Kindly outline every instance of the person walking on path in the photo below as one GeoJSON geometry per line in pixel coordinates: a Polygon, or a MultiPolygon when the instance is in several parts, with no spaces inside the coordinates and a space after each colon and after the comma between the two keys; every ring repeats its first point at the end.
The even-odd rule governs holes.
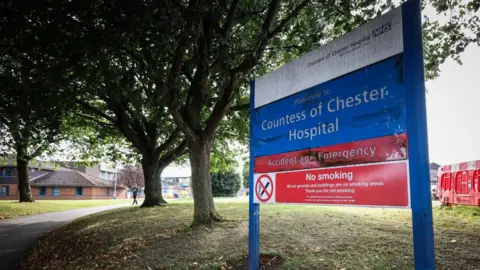
{"type": "Polygon", "coordinates": [[[139,189],[138,188],[136,184],[132,189],[131,192],[132,190],[134,200],[132,204],[132,205],[136,205],[134,204],[138,205],[137,197],[139,189]]]}

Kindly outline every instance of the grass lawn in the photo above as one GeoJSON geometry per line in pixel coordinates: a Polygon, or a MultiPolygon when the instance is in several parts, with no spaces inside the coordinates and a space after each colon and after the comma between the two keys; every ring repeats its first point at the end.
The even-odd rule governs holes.
{"type": "MultiPolygon", "coordinates": [[[[60,228],[40,241],[23,259],[22,269],[99,269],[245,269],[235,268],[247,253],[248,225],[248,203],[244,200],[216,200],[217,211],[227,220],[212,227],[189,228],[192,215],[192,203],[187,201],[172,203],[168,207],[150,209],[132,208],[118,209],[82,218],[60,228]]],[[[282,262],[281,269],[413,269],[413,259],[410,211],[406,210],[274,205],[261,206],[261,253],[273,255],[272,259],[282,262]]],[[[434,211],[436,254],[438,269],[480,269],[480,209],[459,207],[454,209],[440,209],[436,207],[434,211]]]]}
{"type": "Polygon", "coordinates": [[[113,205],[131,203],[132,200],[121,199],[123,200],[39,200],[34,203],[20,203],[17,201],[4,201],[0,200],[0,220],[14,218],[22,216],[44,213],[51,212],[61,211],[73,209],[92,207],[99,206],[113,205]]]}

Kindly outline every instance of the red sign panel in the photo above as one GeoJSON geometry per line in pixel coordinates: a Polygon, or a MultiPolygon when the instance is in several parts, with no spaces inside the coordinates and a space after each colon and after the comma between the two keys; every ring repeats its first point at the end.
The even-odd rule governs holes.
{"type": "Polygon", "coordinates": [[[408,207],[409,205],[407,166],[406,162],[376,164],[302,171],[278,173],[275,177],[275,202],[280,203],[330,204],[337,205],[391,206],[402,207],[408,207]]]}
{"type": "Polygon", "coordinates": [[[326,167],[340,166],[369,163],[400,160],[406,159],[408,155],[407,150],[407,134],[400,134],[336,145],[279,154],[275,155],[259,157],[255,158],[255,164],[254,169],[255,173],[275,172],[326,167]]]}

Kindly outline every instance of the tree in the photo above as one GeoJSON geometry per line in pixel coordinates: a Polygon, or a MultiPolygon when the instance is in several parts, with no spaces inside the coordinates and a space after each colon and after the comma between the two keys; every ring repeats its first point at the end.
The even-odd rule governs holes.
{"type": "Polygon", "coordinates": [[[19,180],[19,202],[34,202],[29,182],[28,171],[28,162],[45,152],[54,143],[60,141],[63,126],[62,121],[63,117],[69,113],[68,106],[69,91],[65,83],[68,77],[68,72],[61,66],[55,56],[60,49],[54,44],[45,42],[39,37],[39,33],[45,32],[56,33],[54,24],[44,21],[43,14],[25,12],[21,9],[9,9],[2,4],[1,9],[2,26],[0,28],[1,45],[0,54],[0,129],[1,133],[0,138],[0,148],[15,153],[19,180]]]}
{"type": "Polygon", "coordinates": [[[480,47],[480,19],[479,15],[480,5],[480,0],[460,1],[432,0],[424,2],[424,6],[430,5],[436,10],[438,14],[447,18],[444,23],[430,19],[424,15],[423,28],[424,59],[425,63],[426,79],[433,79],[439,76],[440,70],[440,65],[444,63],[447,59],[451,58],[461,65],[462,63],[460,57],[469,44],[475,44],[480,47]]]}
{"type": "MultiPolygon", "coordinates": [[[[162,197],[159,177],[163,169],[174,160],[185,152],[186,141],[183,141],[183,132],[175,124],[167,109],[169,101],[165,90],[176,84],[175,77],[168,75],[166,65],[172,60],[169,52],[171,40],[183,30],[177,23],[176,18],[186,16],[176,3],[168,1],[164,3],[146,2],[136,6],[131,3],[115,3],[99,1],[95,7],[83,5],[79,3],[64,6],[67,21],[58,23],[63,32],[69,33],[65,46],[71,55],[78,58],[76,66],[78,93],[77,102],[82,109],[82,117],[95,121],[100,125],[116,126],[142,156],[142,163],[146,184],[145,188],[146,198],[142,206],[151,206],[165,203],[162,197]],[[163,48],[163,53],[157,52],[163,48]]],[[[239,117],[232,117],[234,121],[239,117]]]]}
{"type": "Polygon", "coordinates": [[[243,188],[249,188],[250,178],[249,169],[250,171],[250,163],[248,160],[244,165],[242,171],[243,184],[243,188]]]}
{"type": "MultiPolygon", "coordinates": [[[[163,170],[176,159],[186,152],[186,143],[182,141],[181,131],[168,121],[167,115],[162,108],[151,98],[153,89],[151,81],[145,80],[137,80],[136,76],[141,76],[141,70],[121,77],[113,74],[122,67],[116,63],[119,59],[114,57],[106,63],[95,67],[85,80],[86,88],[78,92],[82,93],[76,101],[82,109],[82,117],[98,119],[99,124],[113,126],[117,128],[140,154],[145,182],[145,199],[141,207],[147,207],[161,205],[166,203],[162,196],[160,176],[163,170]]],[[[130,68],[126,64],[124,68],[130,68]]]]}
{"type": "MultiPolygon", "coordinates": [[[[147,207],[161,205],[166,203],[162,196],[160,176],[162,171],[172,162],[186,152],[186,146],[181,131],[172,122],[159,91],[165,78],[160,76],[153,77],[149,74],[156,71],[147,66],[145,56],[141,50],[147,39],[156,38],[147,31],[147,27],[158,27],[152,24],[154,10],[145,3],[99,1],[94,5],[81,1],[73,1],[56,7],[61,9],[61,13],[66,15],[58,21],[57,27],[64,33],[68,33],[62,42],[69,57],[77,59],[77,62],[71,64],[75,72],[75,79],[72,84],[78,92],[75,100],[80,112],[79,117],[96,123],[99,128],[114,128],[121,133],[141,157],[141,161],[145,182],[145,199],[141,207],[147,207]]],[[[168,29],[160,27],[163,32],[168,33],[168,29]]],[[[53,20],[58,19],[52,15],[53,20]]]]}
{"type": "Polygon", "coordinates": [[[15,153],[18,173],[19,183],[20,202],[34,202],[29,182],[28,171],[28,163],[34,158],[44,153],[52,144],[61,140],[62,128],[62,117],[68,110],[60,104],[65,101],[62,91],[53,85],[50,85],[52,81],[47,78],[49,75],[35,73],[37,68],[25,63],[18,69],[10,69],[9,75],[3,71],[0,80],[0,126],[0,130],[3,130],[1,142],[5,147],[15,153]],[[8,135],[3,133],[8,131],[8,135]]]}
{"type": "Polygon", "coordinates": [[[211,177],[212,179],[212,192],[213,196],[218,197],[234,197],[240,188],[240,176],[232,171],[225,171],[221,172],[212,173],[211,177]]]}
{"type": "MultiPolygon", "coordinates": [[[[48,10],[56,10],[49,20],[55,21],[63,39],[67,40],[63,50],[69,55],[69,62],[80,68],[75,72],[81,79],[77,86],[81,86],[79,101],[83,102],[83,107],[103,123],[114,124],[141,154],[149,172],[153,172],[162,166],[155,162],[165,157],[165,152],[159,156],[151,155],[170,138],[177,138],[169,150],[179,146],[184,135],[192,168],[192,178],[194,198],[194,224],[208,224],[218,219],[213,202],[210,178],[210,156],[215,138],[219,138],[222,125],[232,123],[241,113],[237,109],[246,108],[247,81],[276,67],[320,45],[395,7],[391,0],[377,1],[365,0],[355,1],[238,0],[222,1],[167,1],[115,2],[98,0],[92,5],[77,0],[59,4],[55,1],[48,10]]],[[[478,11],[478,0],[472,0],[467,4],[442,0],[430,0],[431,4],[440,12],[455,11],[450,24],[426,24],[426,66],[435,76],[435,71],[445,58],[457,56],[467,44],[478,43],[478,17],[473,13],[478,11]]]]}
{"type": "Polygon", "coordinates": [[[140,169],[132,165],[126,165],[123,169],[118,172],[117,181],[118,184],[126,186],[131,189],[132,187],[137,186],[142,187],[145,185],[143,171],[140,169]]]}
{"type": "Polygon", "coordinates": [[[175,48],[170,67],[171,82],[166,90],[167,103],[174,122],[184,133],[187,141],[190,163],[192,167],[192,180],[194,200],[194,224],[208,224],[219,219],[214,207],[210,176],[210,154],[216,131],[225,115],[240,85],[258,63],[263,55],[269,42],[277,36],[300,12],[311,1],[287,1],[283,4],[280,0],[266,1],[245,1],[241,5],[239,1],[233,0],[227,5],[190,1],[188,6],[182,6],[178,8],[182,14],[182,31],[176,36],[175,48]],[[181,70],[189,83],[183,83],[181,70]],[[249,13],[256,14],[250,17],[249,13]]]}
{"type": "MultiPolygon", "coordinates": [[[[393,8],[393,1],[282,1],[278,0],[264,1],[241,1],[231,0],[222,5],[215,2],[190,1],[187,6],[179,6],[179,10],[184,16],[177,20],[183,29],[175,38],[175,49],[167,52],[172,55],[169,68],[171,81],[167,90],[167,97],[169,109],[175,123],[184,132],[187,142],[192,172],[192,180],[194,192],[194,224],[205,224],[217,220],[209,182],[209,169],[211,148],[218,128],[232,104],[238,104],[242,86],[251,74],[260,74],[295,56],[299,55],[354,28],[368,20],[393,8]],[[285,53],[287,48],[294,53],[285,53]]],[[[453,37],[440,40],[435,36],[431,43],[439,41],[449,47],[456,43],[462,49],[467,43],[478,42],[478,35],[458,41],[459,32],[468,27],[478,31],[478,17],[470,16],[476,22],[467,24],[457,23],[458,28],[453,37]]],[[[439,5],[435,2],[436,7],[445,5],[461,10],[478,11],[478,1],[473,0],[471,5],[461,6],[444,1],[439,5]]],[[[459,51],[445,50],[429,68],[433,70],[447,57],[457,55],[459,51]]],[[[448,33],[449,27],[438,30],[448,33]]],[[[430,27],[431,31],[439,31],[430,27]]]]}

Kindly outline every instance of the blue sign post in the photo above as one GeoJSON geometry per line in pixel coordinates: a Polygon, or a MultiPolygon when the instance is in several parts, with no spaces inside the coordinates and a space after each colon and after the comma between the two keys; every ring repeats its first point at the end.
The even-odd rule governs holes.
{"type": "Polygon", "coordinates": [[[406,92],[407,124],[407,128],[409,131],[409,142],[410,148],[416,150],[409,153],[410,178],[410,186],[412,213],[415,269],[435,269],[434,240],[434,236],[432,216],[432,207],[429,183],[429,161],[427,135],[426,102],[425,94],[422,37],[421,8],[419,0],[408,1],[402,6],[404,17],[404,25],[403,29],[404,41],[404,68],[405,72],[404,79],[406,92]]]}
{"type": "Polygon", "coordinates": [[[256,80],[251,82],[250,123],[249,255],[249,270],[259,269],[260,245],[260,203],[298,203],[328,205],[346,205],[408,208],[412,210],[415,269],[435,269],[432,215],[429,182],[429,173],[422,43],[420,0],[409,0],[400,7],[305,55],[256,80]]]}
{"type": "MultiPolygon", "coordinates": [[[[249,239],[248,248],[249,246],[248,261],[249,269],[254,270],[259,269],[260,247],[260,204],[254,202],[254,198],[253,193],[255,187],[253,170],[254,172],[254,154],[252,150],[253,141],[250,139],[250,156],[249,195],[249,239]]],[[[252,81],[250,85],[250,123],[253,123],[254,117],[253,110],[254,112],[254,101],[253,103],[255,92],[255,83],[252,81]]],[[[252,125],[249,126],[252,128],[252,125]]]]}

